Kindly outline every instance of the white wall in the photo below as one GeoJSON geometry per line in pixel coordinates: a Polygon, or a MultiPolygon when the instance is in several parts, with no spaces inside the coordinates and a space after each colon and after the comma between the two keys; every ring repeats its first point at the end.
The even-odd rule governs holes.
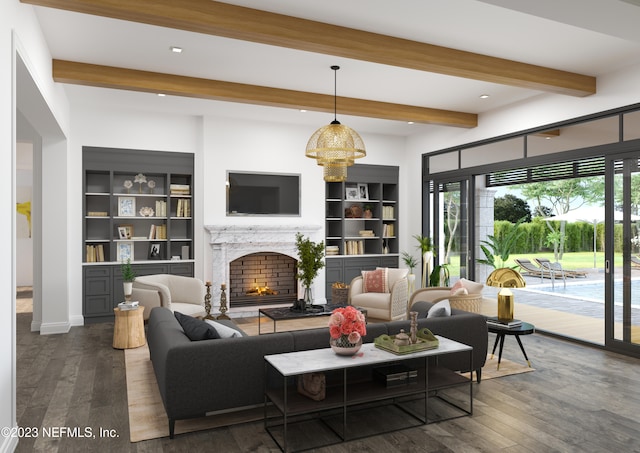
{"type": "MultiPolygon", "coordinates": [[[[67,105],[60,86],[56,86],[51,79],[51,58],[39,28],[32,6],[22,4],[17,0],[8,0],[3,3],[0,19],[0,154],[2,161],[0,168],[0,193],[11,194],[0,199],[2,212],[9,213],[8,221],[0,222],[0,236],[12,239],[12,246],[0,263],[0,300],[4,301],[0,309],[0,342],[4,345],[0,350],[0,426],[9,427],[16,426],[15,383],[15,341],[16,225],[15,209],[16,195],[15,155],[17,118],[16,111],[20,103],[33,93],[30,89],[35,86],[41,100],[46,99],[47,108],[37,108],[41,105],[34,102],[34,110],[25,109],[25,115],[34,121],[34,126],[44,135],[55,134],[59,137],[67,122],[67,105]],[[26,64],[32,84],[23,84],[16,81],[18,51],[26,64]],[[23,89],[18,97],[16,87],[23,89]]],[[[16,438],[3,437],[0,441],[0,451],[13,451],[17,442],[16,438]]],[[[62,259],[63,266],[59,272],[66,288],[66,270],[62,259]]],[[[66,305],[65,297],[58,303],[66,305]]],[[[62,190],[62,196],[66,199],[66,190],[62,190]]],[[[67,243],[63,235],[62,243],[67,243]]],[[[52,262],[52,270],[56,268],[52,262]]]]}
{"type": "MultiPolygon", "coordinates": [[[[70,181],[73,181],[70,198],[70,218],[82,219],[81,155],[83,146],[90,146],[184,152],[194,153],[196,179],[194,212],[196,276],[204,280],[211,280],[211,253],[204,225],[217,224],[283,224],[316,225],[321,227],[320,238],[324,237],[324,184],[321,167],[317,166],[315,161],[304,156],[306,143],[315,129],[268,122],[238,120],[212,116],[195,117],[114,110],[81,106],[72,106],[72,132],[70,142],[70,181]],[[301,173],[302,208],[300,217],[226,217],[226,174],[228,170],[292,173],[301,173]]],[[[404,138],[362,134],[368,154],[361,163],[401,166],[401,176],[404,157],[404,138]]],[[[82,314],[81,292],[82,288],[82,242],[77,240],[71,244],[72,269],[70,297],[72,319],[82,314]]],[[[70,223],[71,237],[79,238],[82,234],[81,221],[70,223]]],[[[324,297],[324,285],[318,284],[315,297],[324,297]]],[[[401,198],[406,189],[401,184],[401,198]]],[[[324,273],[319,279],[324,282],[324,273]]]]}

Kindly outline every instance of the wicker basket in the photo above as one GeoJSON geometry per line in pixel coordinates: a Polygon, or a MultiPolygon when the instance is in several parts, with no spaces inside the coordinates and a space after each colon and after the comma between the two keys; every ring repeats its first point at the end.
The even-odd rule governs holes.
{"type": "Polygon", "coordinates": [[[449,301],[451,308],[459,309],[471,312],[478,313],[480,312],[482,297],[482,293],[478,294],[473,294],[454,296],[450,296],[449,301]]]}
{"type": "Polygon", "coordinates": [[[347,288],[332,288],[332,304],[336,304],[345,305],[348,303],[348,297],[349,287],[345,287],[347,288]]]}

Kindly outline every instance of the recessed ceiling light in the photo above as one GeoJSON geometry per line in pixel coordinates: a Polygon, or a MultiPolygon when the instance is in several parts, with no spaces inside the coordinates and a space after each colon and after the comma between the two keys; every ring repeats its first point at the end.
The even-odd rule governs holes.
{"type": "Polygon", "coordinates": [[[412,121],[408,121],[407,124],[412,125],[415,123],[412,121]]]}
{"type": "Polygon", "coordinates": [[[298,110],[302,113],[306,113],[308,111],[304,109],[302,109],[298,110]]]}
{"type": "Polygon", "coordinates": [[[170,49],[173,53],[182,53],[183,49],[180,47],[175,46],[171,46],[170,49]]]}
{"type": "Polygon", "coordinates": [[[157,96],[161,97],[165,97],[167,95],[163,93],[158,93],[157,96]]]}
{"type": "Polygon", "coordinates": [[[479,97],[482,99],[486,99],[490,97],[490,95],[486,94],[481,94],[479,97]]]}

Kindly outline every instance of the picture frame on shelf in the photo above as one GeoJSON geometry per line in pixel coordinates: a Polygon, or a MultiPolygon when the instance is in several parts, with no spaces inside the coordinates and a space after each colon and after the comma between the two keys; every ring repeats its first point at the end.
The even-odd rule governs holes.
{"type": "Polygon", "coordinates": [[[118,217],[136,217],[136,201],[134,197],[118,197],[118,217]]]}
{"type": "Polygon", "coordinates": [[[119,239],[132,239],[134,230],[133,225],[120,225],[117,227],[118,231],[119,239]]]}
{"type": "Polygon", "coordinates": [[[123,241],[116,244],[117,250],[117,261],[119,262],[128,261],[126,260],[134,261],[134,243],[131,241],[123,241]]]}
{"type": "Polygon", "coordinates": [[[358,196],[360,200],[368,200],[369,198],[368,184],[366,183],[358,183],[357,186],[358,192],[358,196]]]}
{"type": "Polygon", "coordinates": [[[158,242],[153,242],[149,244],[148,259],[151,260],[158,260],[162,259],[162,254],[161,256],[162,248],[162,244],[158,242]]]}
{"type": "Polygon", "coordinates": [[[346,184],[345,187],[345,200],[360,200],[358,185],[356,184],[346,184]]]}

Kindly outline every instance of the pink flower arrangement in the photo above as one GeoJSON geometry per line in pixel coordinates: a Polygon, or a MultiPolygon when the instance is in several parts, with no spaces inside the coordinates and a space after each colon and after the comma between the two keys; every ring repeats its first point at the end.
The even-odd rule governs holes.
{"type": "Polygon", "coordinates": [[[366,323],[364,315],[358,310],[352,306],[334,309],[329,319],[330,338],[346,340],[350,343],[354,344],[360,341],[361,337],[366,335],[366,323]]]}

